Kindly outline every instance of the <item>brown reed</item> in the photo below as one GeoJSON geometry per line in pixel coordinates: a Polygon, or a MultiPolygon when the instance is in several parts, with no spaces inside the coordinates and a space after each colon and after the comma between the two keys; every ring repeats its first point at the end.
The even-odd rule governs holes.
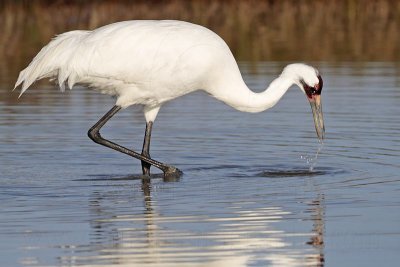
{"type": "Polygon", "coordinates": [[[4,1],[0,2],[0,74],[9,75],[22,67],[56,34],[75,29],[91,29],[117,21],[136,19],[179,19],[201,24],[212,29],[225,39],[238,60],[257,61],[261,60],[278,61],[400,61],[400,1],[386,0],[365,1],[361,0],[279,0],[260,1],[254,0],[179,0],[97,1],[23,1],[4,1]]]}

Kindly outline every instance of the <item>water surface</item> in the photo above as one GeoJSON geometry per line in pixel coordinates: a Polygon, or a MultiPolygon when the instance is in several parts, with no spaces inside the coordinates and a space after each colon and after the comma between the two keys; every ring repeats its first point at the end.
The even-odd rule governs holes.
{"type": "MultiPolygon", "coordinates": [[[[87,138],[86,132],[114,103],[115,99],[78,87],[63,94],[47,83],[39,83],[17,102],[18,92],[9,92],[15,77],[0,77],[0,266],[268,266],[376,266],[380,264],[395,265],[400,259],[400,115],[399,69],[389,63],[338,64],[316,63],[324,77],[323,106],[327,130],[325,143],[312,173],[302,156],[314,156],[318,148],[310,107],[300,89],[292,88],[272,110],[257,114],[249,114],[238,112],[200,92],[183,97],[164,106],[161,110],[154,127],[151,154],[154,158],[177,166],[185,173],[180,179],[169,181],[158,175],[146,180],[140,179],[140,164],[136,160],[98,145],[87,138]]],[[[140,151],[145,120],[139,108],[130,108],[117,114],[102,131],[103,136],[140,151]]],[[[266,63],[250,64],[243,61],[240,65],[248,86],[260,92],[281,70],[283,63],[266,63]]]]}

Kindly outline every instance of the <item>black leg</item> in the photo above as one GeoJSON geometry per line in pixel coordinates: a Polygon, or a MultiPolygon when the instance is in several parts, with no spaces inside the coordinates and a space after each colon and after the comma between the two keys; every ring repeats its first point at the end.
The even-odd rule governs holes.
{"type": "MultiPolygon", "coordinates": [[[[152,121],[146,123],[146,127],[145,134],[144,138],[142,151],[141,155],[145,157],[150,158],[150,146],[151,134],[153,123],[152,121]]],[[[141,162],[143,174],[149,176],[150,174],[150,170],[151,164],[148,163],[144,161],[141,162]]]]}
{"type": "Polygon", "coordinates": [[[104,126],[106,122],[114,116],[117,112],[121,110],[121,107],[117,106],[114,106],[88,131],[88,135],[93,141],[97,143],[128,155],[140,160],[148,164],[156,167],[163,171],[165,176],[179,176],[183,173],[180,170],[172,166],[167,165],[147,157],[140,154],[132,150],[130,150],[122,146],[103,138],[100,134],[100,129],[104,126]]]}

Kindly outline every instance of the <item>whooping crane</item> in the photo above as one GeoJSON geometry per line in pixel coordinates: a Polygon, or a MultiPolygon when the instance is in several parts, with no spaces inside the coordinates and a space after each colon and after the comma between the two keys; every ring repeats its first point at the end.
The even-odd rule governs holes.
{"type": "Polygon", "coordinates": [[[116,104],[88,131],[88,135],[93,141],[141,160],[143,175],[149,175],[151,165],[161,169],[165,175],[179,176],[182,172],[174,167],[152,159],[149,152],[152,127],[161,106],[166,102],[197,90],[201,90],[232,107],[242,112],[261,112],[274,106],[292,85],[297,85],[305,94],[311,105],[318,139],[324,139],[324,124],[320,97],[323,82],[318,70],[308,65],[297,63],[286,66],[278,77],[262,93],[255,93],[248,88],[243,80],[236,61],[227,44],[215,33],[204,27],[187,22],[168,20],[160,21],[144,20],[119,22],[104,26],[92,31],[75,30],[58,35],[37,54],[28,67],[21,71],[14,89],[22,84],[20,96],[37,80],[44,78],[55,78],[62,92],[67,85],[70,89],[76,84],[82,84],[109,95],[116,96],[116,104]],[[146,129],[142,152],[138,153],[103,138],[99,132],[103,125],[120,110],[135,104],[142,105],[146,123],[146,129]]]}

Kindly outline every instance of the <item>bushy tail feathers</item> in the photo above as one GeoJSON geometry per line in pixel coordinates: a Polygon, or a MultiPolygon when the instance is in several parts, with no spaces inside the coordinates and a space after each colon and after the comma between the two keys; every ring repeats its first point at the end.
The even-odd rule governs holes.
{"type": "Polygon", "coordinates": [[[51,42],[41,49],[41,51],[37,54],[29,65],[23,70],[20,73],[14,88],[15,89],[22,84],[22,88],[19,97],[37,80],[45,78],[58,77],[58,83],[62,92],[65,88],[64,83],[68,79],[68,85],[70,89],[74,83],[74,79],[70,65],[71,59],[73,58],[76,51],[79,47],[83,38],[89,31],[81,31],[70,31],[57,36],[51,42]]]}

